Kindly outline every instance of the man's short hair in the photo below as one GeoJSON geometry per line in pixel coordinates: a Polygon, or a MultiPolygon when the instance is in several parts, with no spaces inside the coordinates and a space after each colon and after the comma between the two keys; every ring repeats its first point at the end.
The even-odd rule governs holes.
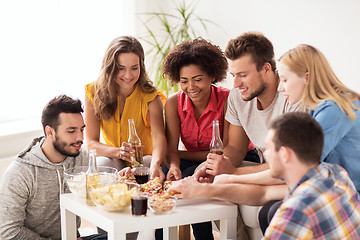
{"type": "Polygon", "coordinates": [[[62,113],[82,113],[83,111],[82,104],[80,100],[78,99],[74,99],[68,96],[64,95],[59,95],[54,98],[48,102],[48,103],[44,108],[42,112],[42,119],[41,119],[45,135],[46,135],[45,131],[45,127],[48,125],[56,130],[60,123],[59,120],[59,115],[62,113]]]}
{"type": "Polygon", "coordinates": [[[292,113],[287,113],[274,120],[270,125],[270,129],[274,130],[273,142],[275,146],[275,150],[277,151],[283,146],[288,147],[293,150],[299,159],[306,164],[310,164],[319,163],[321,158],[324,141],[323,131],[320,125],[308,114],[304,112],[290,112],[292,113]]]}
{"type": "Polygon", "coordinates": [[[225,56],[231,60],[235,60],[247,54],[251,55],[252,59],[256,65],[257,71],[261,70],[265,63],[270,63],[272,70],[275,71],[276,69],[276,62],[274,56],[274,49],[271,41],[267,38],[261,33],[257,32],[247,32],[236,38],[229,41],[225,51],[225,56]]]}

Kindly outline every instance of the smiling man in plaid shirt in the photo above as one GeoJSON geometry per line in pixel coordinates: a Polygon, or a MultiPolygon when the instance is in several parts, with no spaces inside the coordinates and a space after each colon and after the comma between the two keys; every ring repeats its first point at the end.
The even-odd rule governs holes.
{"type": "Polygon", "coordinates": [[[360,214],[359,195],[356,190],[346,171],[341,166],[320,162],[323,144],[323,133],[319,124],[306,113],[295,112],[297,113],[287,113],[273,122],[266,139],[266,149],[264,153],[269,164],[272,177],[284,179],[289,189],[289,193],[275,214],[265,234],[264,239],[360,239],[360,214]]]}

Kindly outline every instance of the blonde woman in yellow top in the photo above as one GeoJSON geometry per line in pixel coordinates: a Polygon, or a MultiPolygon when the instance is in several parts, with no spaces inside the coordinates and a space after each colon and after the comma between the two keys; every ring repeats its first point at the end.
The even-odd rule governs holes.
{"type": "Polygon", "coordinates": [[[136,38],[128,36],[123,36],[113,40],[106,51],[103,60],[99,78],[95,81],[85,86],[86,95],[85,100],[86,141],[89,149],[96,149],[99,156],[108,157],[107,162],[98,163],[102,165],[110,165],[120,169],[129,164],[130,158],[134,153],[129,143],[127,143],[129,134],[128,119],[134,119],[136,129],[143,145],[144,165],[150,165],[151,177],[159,176],[163,179],[164,175],[161,169],[161,164],[164,160],[166,153],[166,140],[164,128],[163,111],[163,105],[167,98],[158,90],[154,87],[148,77],[144,63],[144,52],[140,43],[136,38]],[[106,143],[100,143],[100,129],[105,142],[106,143]]]}

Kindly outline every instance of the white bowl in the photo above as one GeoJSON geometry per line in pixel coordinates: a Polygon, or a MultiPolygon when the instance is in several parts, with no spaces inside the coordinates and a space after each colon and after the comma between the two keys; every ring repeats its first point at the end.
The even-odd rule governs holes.
{"type": "MultiPolygon", "coordinates": [[[[80,167],[70,168],[65,170],[64,173],[64,180],[68,186],[71,192],[76,195],[76,196],[85,198],[86,196],[86,172],[88,168],[88,166],[78,166],[80,167]]],[[[118,173],[116,169],[111,167],[99,166],[98,168],[100,175],[100,182],[115,182],[118,176],[118,173]]]]}
{"type": "Polygon", "coordinates": [[[177,198],[173,196],[166,197],[166,198],[159,196],[153,196],[148,199],[148,204],[150,209],[156,214],[162,214],[171,212],[175,207],[176,205],[177,198]]]}
{"type": "Polygon", "coordinates": [[[90,189],[90,196],[95,205],[104,209],[108,211],[121,211],[130,206],[131,204],[131,197],[133,193],[139,189],[139,185],[135,183],[124,182],[106,183],[99,183],[98,188],[90,189]]]}

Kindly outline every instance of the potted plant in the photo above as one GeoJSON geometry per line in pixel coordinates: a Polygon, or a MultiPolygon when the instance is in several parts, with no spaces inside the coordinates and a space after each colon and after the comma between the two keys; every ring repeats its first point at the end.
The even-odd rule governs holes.
{"type": "Polygon", "coordinates": [[[155,85],[167,96],[179,90],[178,84],[171,86],[163,76],[162,73],[162,62],[172,48],[185,40],[192,40],[199,36],[200,31],[193,26],[199,25],[207,33],[207,28],[206,23],[214,23],[209,20],[201,18],[194,13],[197,2],[193,2],[186,6],[185,0],[183,1],[176,5],[175,14],[166,13],[162,11],[158,12],[141,13],[140,15],[145,15],[149,17],[144,21],[140,19],[146,30],[146,34],[139,38],[149,44],[150,48],[146,53],[149,57],[150,65],[149,71],[154,80],[155,85]],[[160,30],[156,31],[149,24],[156,20],[160,26],[160,30]]]}

